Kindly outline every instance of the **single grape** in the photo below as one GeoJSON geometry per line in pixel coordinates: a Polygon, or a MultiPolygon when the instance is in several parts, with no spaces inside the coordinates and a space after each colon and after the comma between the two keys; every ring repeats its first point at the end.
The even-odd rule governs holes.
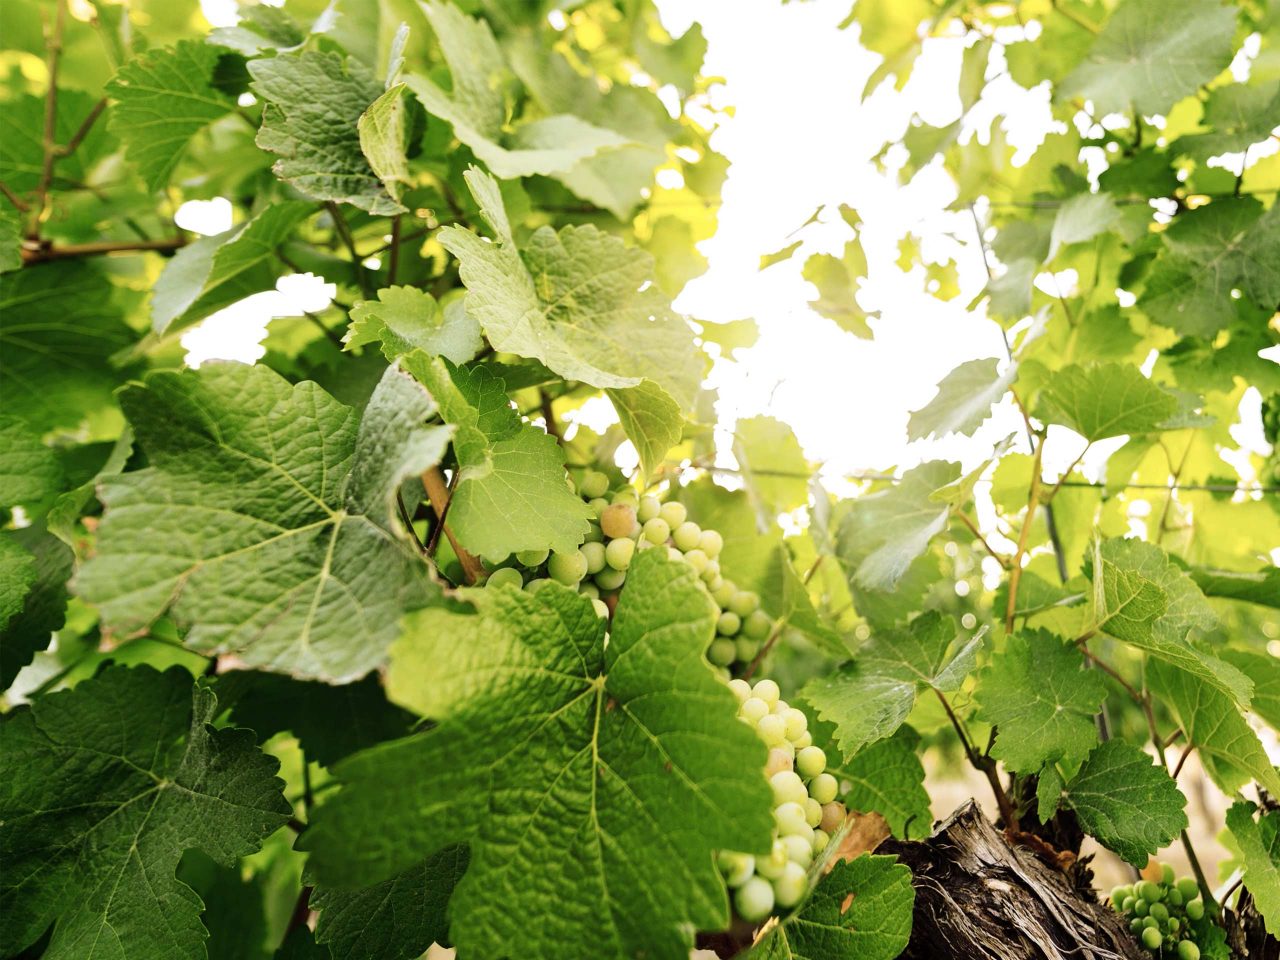
{"type": "Polygon", "coordinates": [[[721,870],[725,876],[726,884],[731,888],[739,887],[754,875],[755,869],[755,858],[748,854],[732,852],[721,852],[717,858],[721,870]]]}
{"type": "Polygon", "coordinates": [[[699,550],[688,550],[682,555],[685,562],[700,576],[705,568],[708,561],[705,555],[699,550]]]}
{"type": "Polygon", "coordinates": [[[723,548],[724,543],[721,534],[714,530],[704,530],[699,537],[698,547],[710,558],[716,558],[720,553],[723,548]]]}
{"type": "Polygon", "coordinates": [[[785,731],[785,722],[779,717],[771,714],[760,718],[756,725],[757,733],[766,744],[770,746],[780,744],[786,740],[785,731]]]}
{"type": "Polygon", "coordinates": [[[722,637],[715,640],[708,646],[707,657],[709,662],[716,666],[727,667],[733,663],[736,657],[736,648],[733,641],[727,638],[722,637]]]}
{"type": "Polygon", "coordinates": [[[580,495],[587,500],[603,497],[607,492],[609,485],[609,478],[603,473],[592,470],[586,470],[578,481],[577,489],[580,495]]]}
{"type": "Polygon", "coordinates": [[[773,626],[771,618],[763,610],[757,610],[748,616],[744,622],[743,632],[747,637],[757,640],[763,640],[768,636],[773,626]]]}
{"type": "Polygon", "coordinates": [[[740,591],[733,599],[730,604],[730,609],[744,619],[759,609],[760,601],[758,594],[751,591],[740,591]]]}
{"type": "Polygon", "coordinates": [[[732,637],[739,631],[741,624],[740,618],[735,614],[729,611],[725,611],[718,617],[716,628],[718,633],[725,637],[732,637]]]}
{"type": "Polygon", "coordinates": [[[771,879],[780,876],[783,868],[788,861],[786,849],[780,838],[774,838],[770,854],[766,857],[757,859],[756,866],[756,874],[771,879]]]}
{"type": "Polygon", "coordinates": [[[746,663],[750,662],[755,658],[759,651],[760,644],[754,640],[746,639],[740,635],[735,638],[736,659],[741,662],[746,663]]]}
{"type": "Polygon", "coordinates": [[[1186,902],[1184,910],[1188,918],[1194,921],[1197,921],[1203,918],[1205,911],[1203,900],[1197,899],[1186,902]]]}
{"type": "Polygon", "coordinates": [[[683,562],[684,558],[683,554],[673,546],[669,546],[667,549],[667,554],[669,559],[674,562],[683,562]]]}
{"type": "Polygon", "coordinates": [[[808,787],[809,794],[820,804],[827,805],[834,801],[839,789],[838,781],[829,773],[821,772],[811,778],[808,787]]]}
{"type": "Polygon", "coordinates": [[[532,550],[520,551],[516,553],[516,559],[522,565],[531,568],[535,568],[541,566],[548,558],[549,554],[549,550],[544,549],[542,550],[532,550]]]}
{"type": "Polygon", "coordinates": [[[730,580],[724,580],[721,586],[715,589],[710,591],[715,602],[723,609],[727,609],[732,599],[738,592],[736,585],[730,580]]]}
{"type": "Polygon", "coordinates": [[[1162,899],[1164,895],[1164,890],[1157,884],[1151,881],[1143,880],[1138,883],[1138,892],[1141,897],[1149,903],[1154,903],[1162,899]]]}
{"type": "Polygon", "coordinates": [[[812,861],[813,851],[811,844],[798,835],[789,835],[781,838],[787,851],[789,860],[807,868],[812,861]]]}
{"type": "Polygon", "coordinates": [[[1145,928],[1141,918],[1134,917],[1129,924],[1129,928],[1133,933],[1138,934],[1145,928]]]}
{"type": "Polygon", "coordinates": [[[1149,916],[1154,919],[1159,923],[1169,920],[1169,912],[1166,906],[1162,903],[1157,902],[1151,905],[1149,909],[1149,916]]]}
{"type": "Polygon", "coordinates": [[[806,820],[809,826],[816,829],[820,826],[822,818],[822,808],[820,804],[811,797],[806,797],[802,804],[805,810],[806,820]]]}
{"type": "Polygon", "coordinates": [[[1172,866],[1164,862],[1161,866],[1161,875],[1163,884],[1167,886],[1173,885],[1176,879],[1176,875],[1172,866]]]}
{"type": "Polygon", "coordinates": [[[637,508],[637,518],[640,523],[645,524],[654,519],[658,518],[661,507],[661,503],[656,496],[649,495],[640,498],[637,508]]]}
{"type": "Polygon", "coordinates": [[[598,543],[603,543],[603,534],[599,526],[598,521],[593,520],[589,522],[589,528],[585,538],[585,542],[589,543],[593,542],[598,543]]]}
{"type": "Polygon", "coordinates": [[[645,541],[656,545],[665,543],[670,535],[670,526],[659,517],[654,517],[643,523],[643,537],[645,541]]]}
{"type": "Polygon", "coordinates": [[[807,717],[803,712],[795,708],[788,708],[783,715],[786,724],[787,738],[794,741],[807,732],[807,717]]]}
{"type": "Polygon", "coordinates": [[[687,515],[687,508],[681,503],[673,501],[662,504],[659,512],[659,516],[668,523],[669,527],[673,530],[685,522],[687,515]]]}
{"type": "Polygon", "coordinates": [[[596,613],[599,618],[607,619],[609,616],[609,606],[602,600],[594,597],[591,602],[596,613]]]}
{"type": "Polygon", "coordinates": [[[524,585],[524,590],[531,594],[535,594],[549,584],[553,582],[550,578],[533,578],[524,585]]]}
{"type": "Polygon", "coordinates": [[[1145,918],[1149,914],[1150,904],[1145,898],[1138,897],[1134,905],[1133,911],[1136,916],[1145,918]]]}
{"type": "Polygon", "coordinates": [[[766,678],[760,680],[755,683],[752,689],[753,695],[763,701],[769,706],[779,701],[781,693],[777,683],[770,679],[766,678]]]}
{"type": "Polygon", "coordinates": [[[812,732],[806,730],[802,735],[792,740],[793,745],[798,749],[802,749],[813,744],[812,732]]]}
{"type": "Polygon", "coordinates": [[[610,499],[612,504],[625,504],[630,506],[634,509],[638,508],[639,498],[638,494],[632,489],[628,487],[624,487],[611,495],[610,499]]]}
{"type": "Polygon", "coordinates": [[[774,888],[770,882],[759,876],[753,876],[745,881],[734,893],[734,902],[736,911],[743,919],[752,922],[757,922],[765,918],[772,912],[775,902],[774,888]]]}
{"type": "Polygon", "coordinates": [[[601,530],[609,540],[629,537],[637,524],[635,508],[629,503],[615,503],[605,508],[600,517],[601,530]]]}
{"type": "Polygon", "coordinates": [[[1167,922],[1167,926],[1170,933],[1175,935],[1178,934],[1181,928],[1181,922],[1177,916],[1170,916],[1167,922]]]}
{"type": "Polygon", "coordinates": [[[809,829],[807,823],[803,806],[796,802],[786,802],[777,806],[773,812],[774,819],[779,835],[784,836],[794,834],[800,834],[809,829]]]}
{"type": "Polygon", "coordinates": [[[758,696],[754,694],[743,702],[739,711],[742,716],[754,724],[769,714],[769,704],[758,696]]]}
{"type": "Polygon", "coordinates": [[[1130,895],[1125,897],[1121,905],[1121,910],[1125,913],[1131,913],[1133,910],[1137,900],[1134,896],[1130,895]]]}
{"type": "Polygon", "coordinates": [[[833,834],[843,822],[847,812],[844,804],[837,801],[832,801],[823,804],[823,817],[820,828],[829,834],[833,834]]]}
{"type": "Polygon", "coordinates": [[[783,771],[773,775],[770,779],[770,784],[773,791],[775,805],[779,805],[789,802],[800,804],[809,796],[800,775],[792,771],[783,771]]]}
{"type": "Polygon", "coordinates": [[[785,720],[786,711],[790,709],[789,704],[784,700],[779,698],[770,705],[770,712],[780,716],[785,720]]]}
{"type": "Polygon", "coordinates": [[[608,566],[619,571],[624,571],[628,569],[634,557],[636,546],[635,541],[626,538],[610,540],[605,549],[605,556],[608,566]]]}
{"type": "Polygon", "coordinates": [[[706,566],[701,572],[700,576],[704,583],[708,585],[708,589],[711,590],[711,584],[717,582],[722,583],[723,579],[720,574],[720,567],[718,561],[714,560],[708,560],[706,566]]]}
{"type": "Polygon", "coordinates": [[[1174,886],[1168,889],[1165,898],[1165,902],[1175,907],[1183,905],[1184,898],[1178,887],[1174,886]]]}
{"type": "Polygon", "coordinates": [[[796,767],[801,776],[807,779],[811,779],[822,773],[826,769],[827,759],[825,753],[821,748],[814,746],[808,746],[797,752],[796,761],[796,767]]]}
{"type": "Polygon", "coordinates": [[[575,550],[571,553],[553,553],[548,561],[548,572],[553,579],[567,586],[575,586],[586,576],[588,568],[588,557],[580,550],[575,550]]]}
{"type": "Polygon", "coordinates": [[[1143,919],[1143,925],[1144,929],[1148,928],[1155,929],[1159,929],[1159,922],[1153,917],[1149,915],[1143,919]]]}
{"type": "Polygon", "coordinates": [[[694,522],[686,521],[673,528],[672,538],[676,547],[683,551],[687,552],[697,549],[702,529],[694,522]]]}
{"type": "Polygon", "coordinates": [[[627,572],[608,568],[601,571],[594,576],[594,580],[599,589],[603,591],[611,591],[619,589],[625,581],[627,572]]]}
{"type": "Polygon", "coordinates": [[[486,582],[486,587],[499,587],[506,586],[518,589],[522,586],[523,580],[521,572],[513,567],[495,569],[489,576],[486,582]]]}
{"type": "Polygon", "coordinates": [[[736,696],[740,704],[751,696],[751,688],[748,682],[740,678],[736,678],[728,682],[728,687],[736,696]]]}
{"type": "Polygon", "coordinates": [[[1111,890],[1110,898],[1113,906],[1119,908],[1126,898],[1132,896],[1132,885],[1118,885],[1111,890]]]}
{"type": "Polygon", "coordinates": [[[813,848],[815,855],[822,853],[830,841],[830,835],[825,831],[821,829],[815,829],[813,848]]]}
{"type": "Polygon", "coordinates": [[[779,772],[792,771],[794,762],[792,757],[779,745],[769,749],[765,767],[765,776],[771,778],[779,772]]]}
{"type": "Polygon", "coordinates": [[[1161,945],[1163,939],[1158,930],[1151,928],[1145,928],[1141,935],[1141,941],[1148,950],[1154,951],[1158,950],[1161,945]]]}
{"type": "Polygon", "coordinates": [[[724,585],[724,578],[721,576],[717,576],[711,580],[704,580],[704,584],[709,592],[713,593],[724,585]]]}
{"type": "Polygon", "coordinates": [[[602,497],[590,500],[588,504],[592,509],[594,514],[595,520],[599,522],[604,512],[610,505],[610,501],[602,497]]]}
{"type": "Polygon", "coordinates": [[[806,889],[806,878],[804,867],[796,863],[789,863],[784,870],[783,875],[773,882],[773,886],[776,902],[780,907],[793,907],[803,899],[806,889]]]}
{"type": "Polygon", "coordinates": [[[1197,945],[1193,942],[1189,940],[1183,940],[1178,944],[1177,951],[1179,960],[1199,960],[1201,953],[1197,945]]]}
{"type": "Polygon", "coordinates": [[[1190,901],[1196,898],[1199,894],[1198,886],[1194,878],[1190,877],[1183,877],[1177,881],[1177,888],[1185,901],[1190,901]]]}
{"type": "Polygon", "coordinates": [[[580,551],[586,560],[586,575],[594,575],[604,569],[606,564],[605,544],[598,542],[587,542],[581,546],[580,551]]]}

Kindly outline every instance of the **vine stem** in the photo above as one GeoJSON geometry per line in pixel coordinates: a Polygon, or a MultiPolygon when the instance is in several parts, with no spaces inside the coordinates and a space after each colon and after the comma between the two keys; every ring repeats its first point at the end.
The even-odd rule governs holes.
{"type": "Polygon", "coordinates": [[[1022,573],[1022,562],[1027,550],[1032,523],[1038,503],[1041,486],[1041,466],[1044,443],[1043,439],[1036,446],[1033,459],[1031,481],[1026,515],[1019,536],[1017,548],[1011,564],[1008,597],[1005,615],[1005,634],[1012,634],[1014,626],[1017,595],[1022,573]]]}
{"type": "MultiPolygon", "coordinates": [[[[483,568],[479,559],[465,550],[458,541],[446,523],[446,517],[450,501],[449,487],[440,468],[436,466],[424,472],[421,476],[423,485],[436,516],[439,527],[447,537],[463,569],[464,578],[469,585],[477,582],[483,577],[483,568]]],[[[433,537],[428,549],[433,552],[438,538],[433,537]]]]}
{"type": "MultiPolygon", "coordinates": [[[[781,617],[756,655],[751,661],[743,675],[743,680],[749,680],[780,637],[787,623],[787,617],[781,617]]],[[[816,557],[802,578],[802,583],[807,586],[825,559],[825,553],[816,557]]]]}
{"type": "Polygon", "coordinates": [[[34,247],[24,246],[21,253],[23,264],[31,264],[54,260],[67,259],[121,253],[134,253],[150,251],[164,252],[173,251],[181,248],[188,243],[183,236],[165,239],[153,240],[119,241],[100,241],[75,244],[40,244],[34,247]]]}
{"type": "Polygon", "coordinates": [[[952,512],[971,532],[994,559],[1005,569],[1009,568],[1009,558],[995,551],[972,519],[961,510],[957,509],[952,512]]]}
{"type": "Polygon", "coordinates": [[[59,155],[56,139],[57,107],[58,94],[57,79],[62,50],[62,42],[66,11],[66,0],[56,0],[53,26],[46,35],[46,62],[47,80],[42,141],[42,166],[28,228],[28,236],[33,239],[39,238],[41,221],[46,211],[49,190],[53,179],[54,166],[59,155]]]}
{"type": "Polygon", "coordinates": [[[989,757],[977,753],[962,723],[943,693],[935,687],[931,687],[942,706],[958,736],[967,758],[972,766],[983,774],[989,782],[1006,829],[1015,831],[1020,828],[1016,813],[1000,780],[994,761],[989,757]]]}

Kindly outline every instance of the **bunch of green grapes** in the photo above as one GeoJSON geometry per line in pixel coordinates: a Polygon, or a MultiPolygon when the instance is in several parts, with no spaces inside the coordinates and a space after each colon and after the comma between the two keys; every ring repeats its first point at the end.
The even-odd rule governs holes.
{"type": "Polygon", "coordinates": [[[775,823],[771,851],[765,858],[734,852],[721,852],[716,859],[733,894],[734,910],[745,920],[758,923],[778,908],[788,909],[801,901],[807,889],[807,871],[815,856],[823,851],[846,816],[845,805],[837,799],[840,783],[827,771],[825,751],[813,745],[806,714],[782,701],[777,683],[764,678],[752,686],[740,678],[728,682],[739,701],[738,719],[752,727],[769,748],[765,771],[773,791],[775,823]]]}
{"type": "Polygon", "coordinates": [[[1163,864],[1161,882],[1145,880],[1114,888],[1111,894],[1112,906],[1130,919],[1130,928],[1148,950],[1162,957],[1176,957],[1180,960],[1198,960],[1201,951],[1194,941],[1194,925],[1205,916],[1205,907],[1195,880],[1187,877],[1175,880],[1174,870],[1167,864],[1163,864]]]}
{"type": "Polygon", "coordinates": [[[579,480],[576,490],[595,512],[585,543],[570,553],[524,552],[515,555],[518,566],[506,566],[491,572],[487,584],[507,584],[535,592],[551,580],[575,588],[592,599],[600,617],[610,616],[614,599],[625,583],[628,571],[637,551],[664,548],[672,558],[688,564],[697,572],[718,606],[717,633],[706,654],[715,666],[728,669],[751,663],[775,624],[760,607],[759,597],[722,576],[718,559],[724,544],[722,536],[715,530],[704,530],[688,518],[686,506],[678,502],[663,502],[653,496],[639,496],[628,487],[609,494],[609,480],[603,473],[587,470],[579,480]]]}

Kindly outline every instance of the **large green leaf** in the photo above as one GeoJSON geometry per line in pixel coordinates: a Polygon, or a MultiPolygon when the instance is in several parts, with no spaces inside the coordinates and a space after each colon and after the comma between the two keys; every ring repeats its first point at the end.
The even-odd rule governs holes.
{"type": "Polygon", "coordinates": [[[54,922],[52,939],[42,955],[50,960],[91,960],[128,957],[132,960],[203,960],[205,955],[200,898],[174,875],[183,851],[197,848],[226,866],[255,851],[266,836],[286,822],[291,810],[281,795],[282,782],[274,777],[278,762],[260,753],[248,731],[212,727],[216,698],[179,667],[162,674],[148,667],[113,667],[74,688],[8,714],[0,727],[8,784],[0,798],[0,849],[6,866],[0,884],[0,945],[8,956],[33,942],[54,922]]]}
{"type": "Polygon", "coordinates": [[[38,502],[59,491],[63,480],[63,468],[53,448],[43,443],[39,432],[33,429],[24,421],[0,413],[0,507],[10,507],[38,502]]]}
{"type": "Polygon", "coordinates": [[[343,340],[346,350],[377,342],[388,360],[394,360],[418,348],[429,355],[439,355],[456,364],[466,363],[474,359],[484,345],[478,324],[465,309],[465,298],[456,298],[443,305],[425,291],[409,286],[391,286],[378,291],[377,299],[360,301],[350,310],[351,324],[343,340]]]}
{"type": "Polygon", "coordinates": [[[1280,80],[1260,83],[1234,83],[1212,89],[1206,100],[1201,124],[1206,132],[1181,136],[1173,145],[1173,149],[1186,154],[1201,162],[1222,154],[1243,152],[1253,145],[1268,140],[1275,128],[1280,125],[1280,80]]]}
{"type": "Polygon", "coordinates": [[[1177,411],[1178,401],[1173,394],[1154,383],[1131,365],[1115,363],[1100,364],[1092,363],[1066,366],[1050,374],[1040,396],[1040,406],[1037,412],[1051,422],[1066,425],[1092,442],[1125,434],[1140,434],[1161,430],[1177,411]]]}
{"type": "Polygon", "coordinates": [[[894,836],[905,839],[910,836],[923,837],[929,834],[932,821],[929,797],[924,786],[925,773],[919,755],[920,735],[909,726],[902,726],[892,736],[867,745],[849,760],[829,763],[828,770],[842,782],[850,784],[842,799],[848,809],[864,813],[875,812],[884,818],[894,836]]]}
{"type": "Polygon", "coordinates": [[[433,407],[425,392],[395,368],[388,370],[361,418],[310,382],[292,386],[267,368],[212,363],[198,371],[157,373],[121,393],[122,403],[152,466],[103,481],[106,514],[100,528],[97,554],[79,571],[78,593],[99,607],[106,625],[119,632],[137,631],[165,612],[188,629],[185,642],[202,651],[234,651],[250,666],[330,680],[352,680],[380,664],[403,611],[427,597],[426,567],[406,543],[395,519],[394,499],[401,479],[436,464],[448,440],[448,428],[420,426],[433,407]]]}
{"type": "Polygon", "coordinates": [[[751,772],[764,763],[764,746],[735,716],[733,696],[712,674],[701,655],[714,633],[715,608],[691,569],[650,550],[635,560],[605,645],[605,625],[586,599],[554,584],[533,595],[499,587],[467,594],[477,612],[433,608],[413,615],[393,654],[389,685],[393,698],[439,721],[424,733],[356,755],[336,768],[345,787],[319,809],[304,839],[318,881],[347,886],[379,881],[450,843],[471,843],[471,864],[452,897],[450,934],[460,953],[499,957],[518,942],[522,957],[597,960],[635,955],[686,960],[694,929],[719,929],[728,922],[727,897],[711,856],[713,849],[766,850],[771,827],[767,782],[751,772]],[[645,896],[617,898],[620,890],[645,891],[645,896]]]}
{"type": "Polygon", "coordinates": [[[998,372],[998,361],[994,359],[980,359],[963,362],[939,382],[937,394],[927,405],[912,413],[908,422],[907,435],[911,441],[932,436],[940,437],[954,433],[970,436],[990,417],[993,405],[1003,397],[1016,377],[1016,364],[1008,364],[1003,374],[998,372]]]}
{"type": "Polygon", "coordinates": [[[53,632],[64,625],[68,597],[67,582],[72,572],[74,556],[70,548],[38,523],[18,530],[0,532],[0,691],[8,689],[20,669],[30,662],[35,654],[49,647],[53,632]]]}
{"type": "Polygon", "coordinates": [[[1258,820],[1253,819],[1258,808],[1251,802],[1238,799],[1226,813],[1227,826],[1240,849],[1244,870],[1243,881],[1265,923],[1266,930],[1273,936],[1280,936],[1280,814],[1273,810],[1263,812],[1258,820]]]}

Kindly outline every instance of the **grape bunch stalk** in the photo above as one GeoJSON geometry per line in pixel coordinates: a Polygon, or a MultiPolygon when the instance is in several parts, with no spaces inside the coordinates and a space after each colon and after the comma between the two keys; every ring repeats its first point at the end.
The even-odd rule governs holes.
{"type": "Polygon", "coordinates": [[[1130,918],[1130,928],[1146,949],[1160,957],[1176,957],[1180,960],[1199,960],[1201,952],[1194,938],[1196,927],[1205,915],[1205,906],[1195,880],[1188,877],[1176,879],[1172,866],[1161,864],[1161,881],[1142,880],[1134,884],[1118,886],[1111,891],[1111,901],[1114,908],[1123,915],[1130,918]]]}
{"type": "Polygon", "coordinates": [[[758,923],[779,908],[788,909],[802,901],[808,887],[808,869],[815,856],[823,852],[846,817],[846,808],[838,798],[840,784],[826,769],[826,752],[813,744],[805,713],[782,700],[777,682],[764,678],[752,686],[740,678],[728,682],[739,701],[738,719],[752,727],[769,749],[765,769],[773,794],[775,826],[769,855],[762,857],[728,851],[718,854],[718,864],[733,895],[733,905],[740,918],[758,923]]]}
{"type": "Polygon", "coordinates": [[[599,616],[608,618],[625,583],[628,570],[638,550],[666,549],[671,558],[694,568],[718,607],[716,634],[707,651],[708,660],[728,676],[747,668],[774,627],[774,620],[760,608],[760,597],[721,575],[719,558],[725,542],[719,532],[703,528],[689,518],[686,505],[675,501],[664,502],[652,495],[640,496],[629,486],[612,491],[606,474],[587,469],[576,483],[577,492],[595,511],[584,543],[572,552],[525,551],[490,573],[486,585],[510,585],[533,593],[554,580],[591,598],[599,616]]]}

